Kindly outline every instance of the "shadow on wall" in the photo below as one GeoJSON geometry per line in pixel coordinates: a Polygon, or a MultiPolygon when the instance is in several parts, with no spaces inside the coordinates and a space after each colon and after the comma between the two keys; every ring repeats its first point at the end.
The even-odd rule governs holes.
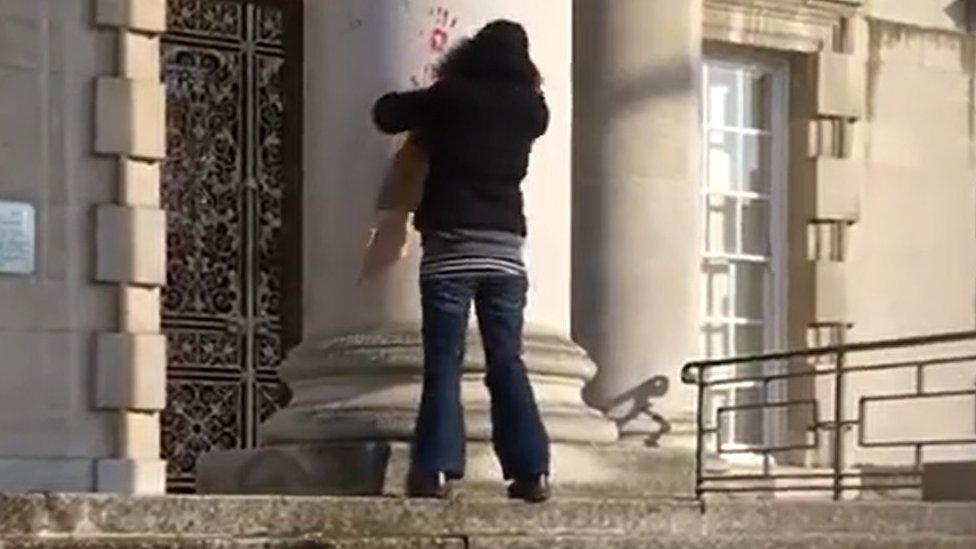
{"type": "Polygon", "coordinates": [[[626,425],[636,420],[641,416],[646,416],[660,427],[658,431],[648,436],[646,446],[656,446],[660,437],[670,432],[671,427],[669,422],[662,416],[652,409],[653,405],[650,399],[663,397],[669,391],[670,383],[668,377],[659,375],[648,379],[632,389],[621,394],[612,400],[609,404],[609,409],[614,411],[614,419],[618,425],[626,425]]]}
{"type": "Polygon", "coordinates": [[[639,108],[641,103],[652,99],[674,95],[684,95],[695,86],[693,67],[683,64],[674,64],[669,66],[650,66],[640,71],[640,75],[616,87],[612,93],[616,116],[626,115],[628,111],[639,108]]]}
{"type": "Polygon", "coordinates": [[[972,0],[955,0],[950,3],[944,8],[944,12],[955,24],[959,30],[967,32],[973,30],[974,23],[976,23],[976,1],[972,0]]]}

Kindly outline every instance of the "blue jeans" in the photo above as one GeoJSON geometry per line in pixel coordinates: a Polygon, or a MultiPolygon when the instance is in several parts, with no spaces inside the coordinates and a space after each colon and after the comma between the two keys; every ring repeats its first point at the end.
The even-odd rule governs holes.
{"type": "Polygon", "coordinates": [[[549,442],[521,356],[522,348],[523,312],[526,303],[527,279],[517,276],[484,276],[423,280],[421,284],[423,316],[424,368],[423,392],[415,431],[412,468],[418,474],[444,473],[450,478],[463,478],[465,463],[465,441],[463,412],[460,399],[462,367],[470,307],[474,300],[487,363],[486,385],[490,391],[493,445],[506,479],[531,477],[549,473],[549,442]]]}

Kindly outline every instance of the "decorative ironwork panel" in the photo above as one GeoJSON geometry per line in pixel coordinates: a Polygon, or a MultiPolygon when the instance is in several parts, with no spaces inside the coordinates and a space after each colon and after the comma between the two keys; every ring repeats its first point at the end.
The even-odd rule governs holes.
{"type": "Polygon", "coordinates": [[[263,7],[257,7],[257,40],[263,43],[277,45],[281,45],[283,38],[284,27],[283,12],[279,9],[263,7]]]}
{"type": "Polygon", "coordinates": [[[258,419],[263,422],[286,403],[287,396],[282,384],[276,383],[266,383],[257,385],[257,403],[258,419]]]}
{"type": "Polygon", "coordinates": [[[280,314],[281,296],[281,263],[279,243],[282,223],[283,189],[283,166],[282,145],[284,113],[284,100],[281,83],[283,59],[260,55],[256,59],[256,92],[257,114],[256,130],[257,200],[259,224],[258,247],[258,275],[257,315],[264,317],[276,317],[280,314]]]}
{"type": "Polygon", "coordinates": [[[167,24],[170,33],[198,35],[213,38],[224,38],[238,40],[242,38],[245,19],[245,4],[231,0],[168,0],[167,24]]]}
{"type": "Polygon", "coordinates": [[[168,365],[170,369],[203,370],[226,370],[232,372],[240,371],[243,362],[244,347],[240,336],[233,333],[187,329],[169,328],[166,332],[168,365]]]}
{"type": "Polygon", "coordinates": [[[256,367],[263,373],[266,371],[275,371],[280,363],[283,354],[282,345],[282,339],[279,333],[273,330],[263,330],[256,336],[256,367]]]}
{"type": "Polygon", "coordinates": [[[192,491],[196,458],[209,451],[253,447],[257,441],[257,425],[281,406],[286,395],[275,374],[282,357],[282,268],[281,237],[284,220],[285,71],[290,68],[283,49],[285,15],[281,9],[244,0],[169,0],[170,29],[163,39],[163,77],[167,91],[167,132],[168,158],[164,164],[162,198],[168,214],[168,284],[163,293],[163,326],[168,342],[168,406],[163,415],[162,444],[172,491],[192,491]]]}
{"type": "Polygon", "coordinates": [[[168,285],[163,291],[165,312],[169,315],[203,315],[209,317],[240,316],[242,309],[242,219],[241,178],[243,157],[242,142],[243,125],[241,121],[243,65],[240,53],[195,46],[164,44],[163,49],[164,76],[167,92],[167,158],[163,170],[162,196],[167,212],[168,285]]]}
{"type": "Polygon", "coordinates": [[[241,383],[187,379],[169,381],[167,389],[167,411],[162,418],[162,442],[167,463],[167,473],[170,480],[180,483],[192,482],[197,457],[206,452],[236,448],[240,446],[240,434],[244,427],[244,392],[241,383]]]}

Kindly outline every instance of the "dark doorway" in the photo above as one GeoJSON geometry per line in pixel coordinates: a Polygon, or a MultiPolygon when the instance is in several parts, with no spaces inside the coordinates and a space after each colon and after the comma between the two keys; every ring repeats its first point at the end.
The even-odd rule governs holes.
{"type": "Polygon", "coordinates": [[[168,489],[172,492],[193,492],[196,457],[209,451],[257,446],[257,427],[286,400],[276,372],[286,349],[296,343],[300,336],[301,162],[301,53],[302,37],[301,2],[289,0],[168,0],[168,30],[162,42],[162,75],[167,91],[167,159],[163,165],[162,200],[168,215],[167,285],[163,291],[163,328],[168,344],[167,408],[162,417],[162,455],[168,462],[168,489]]]}

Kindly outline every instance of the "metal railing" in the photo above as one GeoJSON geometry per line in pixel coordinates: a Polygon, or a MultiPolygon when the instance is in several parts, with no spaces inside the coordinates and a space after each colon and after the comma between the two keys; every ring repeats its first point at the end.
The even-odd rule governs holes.
{"type": "Polygon", "coordinates": [[[696,490],[699,497],[709,493],[830,492],[837,501],[851,491],[889,491],[921,488],[924,449],[937,446],[972,446],[976,454],[976,432],[970,437],[888,439],[871,441],[867,436],[867,407],[881,403],[914,403],[922,399],[973,397],[973,403],[968,412],[976,416],[976,331],[969,331],[898,339],[836,345],[783,352],[776,352],[687,363],[682,371],[682,382],[697,385],[697,459],[696,490]],[[781,425],[790,420],[782,416],[802,408],[807,408],[809,419],[800,429],[792,425],[792,435],[768,434],[765,427],[760,444],[731,444],[723,439],[723,427],[738,414],[780,415],[781,425]],[[854,374],[906,371],[914,389],[886,394],[857,393],[856,412],[849,415],[851,392],[848,381],[854,374]],[[854,449],[907,449],[915,452],[910,462],[892,470],[857,469],[846,464],[848,455],[854,449]],[[914,356],[906,360],[886,360],[876,363],[857,363],[851,358],[873,352],[925,354],[949,344],[970,346],[969,352],[923,358],[914,356]],[[932,388],[925,375],[934,367],[965,368],[963,375],[974,374],[965,388],[932,388]],[[734,454],[747,454],[760,462],[750,471],[713,472],[706,465],[707,460],[727,458],[734,454]],[[745,384],[755,387],[758,394],[752,402],[711,406],[709,397],[745,384]],[[825,464],[820,469],[801,466],[794,469],[780,466],[776,458],[785,457],[796,461],[799,453],[807,456],[817,452],[825,464]],[[790,441],[799,431],[804,434],[803,441],[790,441]],[[806,388],[798,390],[796,385],[806,380],[806,388]],[[817,383],[826,384],[827,388],[814,389],[817,383]],[[846,436],[853,430],[857,431],[857,438],[846,436]]]}

